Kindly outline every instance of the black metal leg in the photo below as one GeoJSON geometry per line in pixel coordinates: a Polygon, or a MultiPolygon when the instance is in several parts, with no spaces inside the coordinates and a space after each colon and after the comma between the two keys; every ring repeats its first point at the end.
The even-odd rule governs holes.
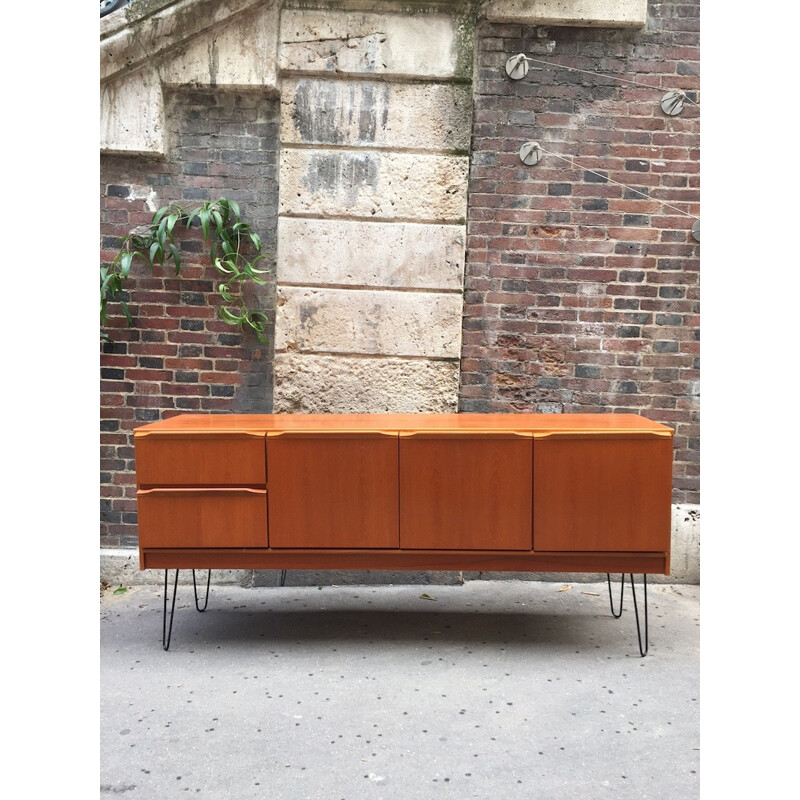
{"type": "Polygon", "coordinates": [[[192,571],[194,590],[195,605],[198,612],[204,612],[207,607],[209,596],[210,587],[211,569],[208,570],[208,578],[206,590],[205,601],[203,607],[200,607],[197,593],[196,574],[194,568],[192,571]]]}
{"type": "Polygon", "coordinates": [[[647,575],[643,573],[644,599],[644,648],[642,645],[642,640],[639,616],[636,593],[634,585],[633,574],[630,574],[631,588],[633,599],[636,622],[638,643],[640,655],[643,657],[647,654],[649,647],[648,618],[647,595],[647,575]]]}
{"type": "Polygon", "coordinates": [[[621,617],[623,609],[624,586],[625,580],[625,573],[621,574],[621,584],[619,608],[619,612],[615,614],[614,608],[610,578],[610,574],[607,572],[607,578],[610,604],[612,616],[617,619],[621,617]]]}
{"type": "Polygon", "coordinates": [[[169,570],[165,570],[164,589],[164,598],[162,628],[162,646],[166,652],[169,648],[171,639],[172,628],[177,590],[179,571],[177,568],[175,574],[175,580],[173,589],[172,602],[169,618],[169,629],[167,632],[167,608],[168,586],[168,576],[169,570]]]}
{"type": "Polygon", "coordinates": [[[281,587],[285,586],[285,583],[287,571],[286,569],[282,569],[280,575],[279,584],[281,587]]]}

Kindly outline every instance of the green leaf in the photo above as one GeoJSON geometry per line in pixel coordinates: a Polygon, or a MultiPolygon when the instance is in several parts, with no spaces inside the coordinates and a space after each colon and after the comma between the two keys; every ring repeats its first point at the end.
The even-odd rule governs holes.
{"type": "Polygon", "coordinates": [[[221,215],[219,211],[213,210],[211,214],[216,224],[217,230],[222,237],[223,225],[223,220],[221,215]]]}
{"type": "Polygon", "coordinates": [[[175,264],[175,274],[178,275],[180,271],[180,254],[178,249],[175,244],[170,243],[169,247],[175,264]]]}
{"type": "Polygon", "coordinates": [[[179,214],[172,213],[168,218],[166,227],[167,233],[171,236],[174,227],[179,217],[179,214]]]}
{"type": "Polygon", "coordinates": [[[126,587],[122,586],[121,586],[112,593],[115,595],[117,595],[126,593],[127,589],[126,587]]]}
{"type": "Polygon", "coordinates": [[[160,245],[158,241],[152,243],[149,249],[149,260],[151,264],[155,264],[155,258],[160,248],[160,245]]]}
{"type": "Polygon", "coordinates": [[[229,307],[220,306],[219,311],[219,315],[223,321],[227,322],[230,324],[239,324],[244,315],[240,314],[237,314],[229,307]]]}
{"type": "Polygon", "coordinates": [[[216,258],[214,261],[214,266],[220,273],[228,275],[233,274],[233,270],[227,268],[227,262],[220,258],[216,258]]]}
{"type": "Polygon", "coordinates": [[[240,213],[240,209],[237,203],[232,200],[228,201],[229,206],[233,213],[238,223],[241,217],[240,213]]]}
{"type": "Polygon", "coordinates": [[[256,250],[260,252],[261,248],[261,241],[259,236],[255,233],[251,233],[250,238],[254,245],[256,250]]]}
{"type": "Polygon", "coordinates": [[[129,253],[124,253],[120,261],[120,267],[121,273],[123,277],[128,277],[130,271],[131,265],[134,255],[134,253],[128,252],[129,253]]]}
{"type": "Polygon", "coordinates": [[[207,241],[209,236],[209,225],[210,221],[209,217],[209,213],[207,209],[202,209],[199,215],[203,232],[203,237],[204,241],[207,241]]]}
{"type": "Polygon", "coordinates": [[[158,225],[163,218],[169,211],[169,206],[166,206],[159,209],[154,215],[152,219],[152,226],[158,225]]]}
{"type": "Polygon", "coordinates": [[[226,302],[232,302],[233,298],[226,283],[220,283],[218,289],[220,294],[226,302]]]}
{"type": "Polygon", "coordinates": [[[129,328],[133,326],[133,322],[131,314],[128,305],[124,301],[120,301],[120,304],[127,320],[129,328]]]}

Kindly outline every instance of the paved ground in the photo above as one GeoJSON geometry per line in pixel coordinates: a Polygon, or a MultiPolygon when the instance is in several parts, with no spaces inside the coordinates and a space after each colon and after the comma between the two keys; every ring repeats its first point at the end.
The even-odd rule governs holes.
{"type": "Polygon", "coordinates": [[[462,586],[287,587],[251,589],[212,586],[209,608],[203,615],[194,610],[191,586],[180,586],[171,650],[161,649],[161,589],[142,585],[101,599],[101,794],[137,799],[270,797],[279,800],[425,800],[429,798],[683,800],[699,797],[699,586],[649,586],[650,655],[639,658],[629,588],[621,620],[610,617],[606,584],[564,584],[474,580],[462,586]]]}

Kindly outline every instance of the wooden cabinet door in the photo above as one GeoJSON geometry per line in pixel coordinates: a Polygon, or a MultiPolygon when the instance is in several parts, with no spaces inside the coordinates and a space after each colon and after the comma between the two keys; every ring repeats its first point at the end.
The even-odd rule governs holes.
{"type": "Polygon", "coordinates": [[[430,433],[400,435],[400,546],[409,549],[433,549],[530,550],[532,546],[532,441],[530,435],[473,433],[444,434],[430,433]]]}
{"type": "Polygon", "coordinates": [[[534,439],[534,550],[541,551],[620,551],[669,552],[670,539],[672,446],[670,437],[609,436],[549,437],[534,439]]]}
{"type": "Polygon", "coordinates": [[[267,475],[269,499],[270,546],[274,548],[397,548],[399,544],[398,501],[398,453],[397,434],[282,433],[267,435],[267,475]]]}

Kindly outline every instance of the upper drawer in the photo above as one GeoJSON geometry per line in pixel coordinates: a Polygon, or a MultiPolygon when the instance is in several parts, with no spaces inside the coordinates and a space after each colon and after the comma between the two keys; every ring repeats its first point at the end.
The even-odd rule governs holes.
{"type": "Polygon", "coordinates": [[[137,482],[140,487],[155,486],[264,486],[266,482],[265,434],[243,432],[219,434],[147,433],[135,435],[135,458],[137,482]]]}

